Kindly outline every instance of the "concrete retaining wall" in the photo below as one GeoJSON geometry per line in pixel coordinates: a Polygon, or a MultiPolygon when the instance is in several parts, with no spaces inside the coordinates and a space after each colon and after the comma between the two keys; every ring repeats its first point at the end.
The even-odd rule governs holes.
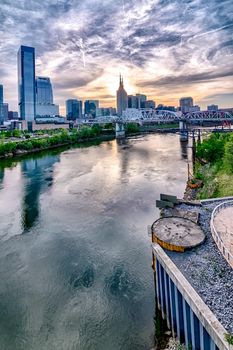
{"type": "Polygon", "coordinates": [[[228,200],[230,201],[225,201],[216,206],[214,210],[213,211],[211,218],[211,224],[210,224],[212,236],[216,243],[220,251],[224,257],[233,269],[233,256],[231,253],[224,244],[224,243],[220,236],[215,227],[214,220],[216,215],[223,209],[230,206],[231,207],[233,207],[233,200],[228,200]]]}
{"type": "Polygon", "coordinates": [[[199,350],[233,350],[233,347],[228,344],[225,339],[226,330],[217,319],[212,312],[189,283],[177,267],[158,244],[152,244],[153,253],[156,259],[155,267],[156,267],[155,275],[157,300],[158,306],[161,311],[163,318],[167,320],[168,327],[172,330],[173,336],[177,336],[181,342],[186,344],[186,349],[199,350]]]}

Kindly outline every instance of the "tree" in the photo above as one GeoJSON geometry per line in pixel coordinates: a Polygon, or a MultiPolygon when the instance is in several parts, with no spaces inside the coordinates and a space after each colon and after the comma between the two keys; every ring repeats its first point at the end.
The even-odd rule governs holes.
{"type": "Polygon", "coordinates": [[[126,132],[129,133],[137,133],[139,132],[139,128],[138,124],[134,123],[128,123],[127,125],[126,132]]]}
{"type": "Polygon", "coordinates": [[[224,150],[225,144],[229,137],[230,136],[221,134],[213,133],[206,139],[201,142],[203,143],[198,144],[197,147],[197,157],[202,158],[211,163],[216,161],[221,160],[224,154],[224,150]]]}
{"type": "Polygon", "coordinates": [[[224,160],[224,164],[227,170],[231,172],[233,172],[233,139],[231,136],[231,139],[226,143],[225,147],[224,160]]]}

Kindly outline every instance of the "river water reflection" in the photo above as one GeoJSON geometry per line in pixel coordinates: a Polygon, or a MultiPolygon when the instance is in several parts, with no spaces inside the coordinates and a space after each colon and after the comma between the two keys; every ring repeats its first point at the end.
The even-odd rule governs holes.
{"type": "Polygon", "coordinates": [[[159,215],[155,208],[155,201],[161,192],[183,195],[187,173],[187,149],[181,147],[178,136],[156,134],[128,140],[121,144],[114,141],[104,142],[99,145],[45,153],[17,161],[1,162],[0,167],[0,319],[0,350],[75,350],[125,350],[152,349],[154,342],[154,298],[153,275],[151,269],[150,239],[147,235],[147,226],[159,215]]]}

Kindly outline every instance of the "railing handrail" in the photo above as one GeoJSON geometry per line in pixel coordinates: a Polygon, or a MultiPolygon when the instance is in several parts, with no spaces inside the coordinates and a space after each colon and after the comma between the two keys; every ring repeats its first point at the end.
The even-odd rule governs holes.
{"type": "Polygon", "coordinates": [[[216,214],[220,212],[221,210],[222,209],[232,205],[233,208],[233,200],[227,200],[229,201],[225,201],[217,205],[214,209],[211,216],[211,221],[210,223],[212,236],[222,254],[227,261],[233,269],[233,255],[225,245],[216,228],[215,227],[214,220],[216,216],[216,214]]]}

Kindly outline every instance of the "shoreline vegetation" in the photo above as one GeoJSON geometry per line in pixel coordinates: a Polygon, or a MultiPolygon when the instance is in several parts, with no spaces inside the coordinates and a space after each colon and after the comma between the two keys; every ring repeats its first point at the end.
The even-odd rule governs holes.
{"type": "Polygon", "coordinates": [[[213,133],[200,143],[197,144],[196,151],[196,158],[194,176],[194,181],[200,181],[203,183],[202,187],[196,190],[196,199],[216,198],[221,197],[233,196],[233,134],[229,133],[224,134],[220,133],[213,133]]]}
{"type": "MultiPolygon", "coordinates": [[[[30,154],[42,151],[70,145],[94,141],[99,141],[113,139],[115,138],[115,130],[110,122],[103,127],[97,124],[91,127],[85,126],[81,127],[79,130],[75,129],[68,130],[64,129],[42,130],[37,130],[34,134],[26,131],[12,130],[14,131],[4,131],[0,133],[0,159],[4,159],[16,157],[23,155],[30,154]]],[[[135,135],[152,131],[152,128],[141,128],[135,123],[128,123],[126,130],[126,136],[135,135]]],[[[153,127],[153,131],[175,131],[178,125],[174,124],[161,124],[153,127]]]]}

